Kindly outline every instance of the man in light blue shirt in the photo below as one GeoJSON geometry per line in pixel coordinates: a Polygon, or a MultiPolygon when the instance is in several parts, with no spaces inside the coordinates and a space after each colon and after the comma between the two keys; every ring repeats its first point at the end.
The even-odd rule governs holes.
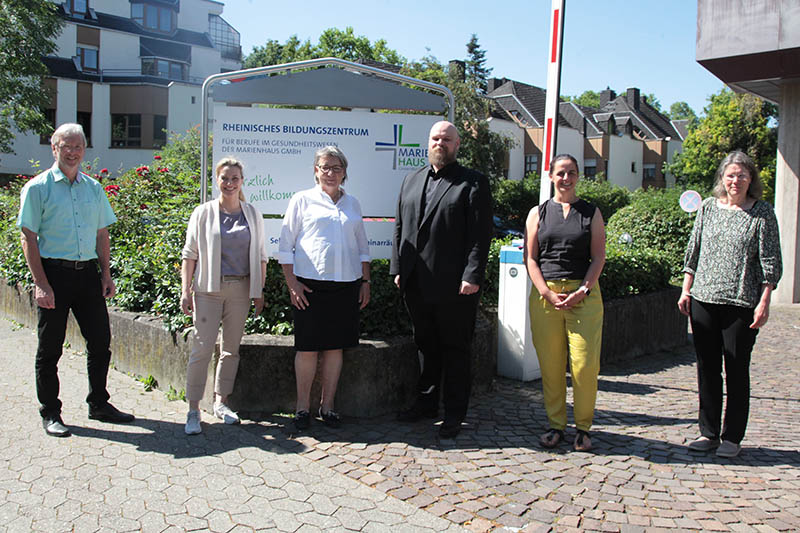
{"type": "Polygon", "coordinates": [[[38,309],[38,345],[35,362],[36,385],[43,425],[48,435],[66,437],[71,434],[62,421],[57,366],[62,353],[68,316],[71,309],[86,342],[89,385],[89,418],[108,422],[125,423],[134,420],[133,415],[121,412],[110,404],[106,384],[110,355],[110,330],[105,298],[114,297],[115,286],[110,274],[110,246],[108,228],[116,219],[101,184],[80,171],[87,141],[80,124],[63,124],[53,134],[50,142],[56,164],[30,180],[22,189],[20,211],[17,222],[22,232],[21,240],[24,254],[34,281],[34,296],[38,309]]]}

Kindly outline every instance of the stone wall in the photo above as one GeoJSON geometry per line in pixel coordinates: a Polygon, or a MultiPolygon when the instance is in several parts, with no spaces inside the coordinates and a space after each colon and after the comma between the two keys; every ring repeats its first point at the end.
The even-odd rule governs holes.
{"type": "MultiPolygon", "coordinates": [[[[383,340],[361,340],[359,346],[345,350],[343,367],[336,399],[337,410],[346,416],[368,417],[391,413],[413,401],[419,361],[413,340],[407,336],[383,340]]],[[[605,302],[602,364],[623,360],[687,344],[687,319],[677,311],[678,288],[671,288],[660,292],[605,302]]],[[[154,376],[161,390],[167,390],[170,386],[179,391],[185,388],[186,367],[191,349],[191,338],[172,334],[164,328],[161,320],[150,316],[113,309],[109,310],[112,333],[112,363],[117,370],[140,376],[154,376]]],[[[274,412],[293,412],[295,399],[293,336],[248,335],[243,338],[239,371],[230,404],[245,416],[255,417],[274,412]]],[[[495,377],[497,352],[496,321],[479,318],[472,349],[473,393],[490,392],[495,377]]],[[[7,285],[0,280],[0,300],[4,315],[35,329],[37,320],[31,293],[7,285]]],[[[85,345],[76,324],[70,316],[67,339],[73,349],[82,351],[85,345]]],[[[201,404],[206,410],[211,406],[214,364],[209,369],[205,399],[201,404]]],[[[312,406],[319,402],[320,386],[317,380],[312,389],[312,406]]]]}
{"type": "Polygon", "coordinates": [[[613,300],[604,302],[604,317],[601,365],[612,362],[630,359],[643,355],[682,346],[688,342],[687,318],[678,311],[677,304],[681,289],[676,286],[658,292],[613,300]]]}
{"type": "MultiPolygon", "coordinates": [[[[384,340],[361,340],[359,346],[345,350],[343,367],[336,398],[337,411],[347,416],[366,417],[391,413],[408,404],[413,400],[419,361],[413,340],[406,337],[384,340]]],[[[140,376],[153,375],[162,391],[172,386],[176,390],[185,389],[186,367],[191,349],[191,336],[174,335],[165,329],[161,320],[150,316],[109,308],[112,333],[112,364],[117,370],[140,376]]],[[[230,405],[245,416],[256,417],[275,412],[294,412],[295,388],[293,336],[245,335],[240,350],[240,365],[230,405]]],[[[473,393],[487,392],[492,386],[496,365],[496,332],[494,323],[479,318],[472,349],[473,393]]],[[[37,320],[32,294],[9,286],[0,279],[0,300],[4,315],[35,329],[37,320]]],[[[74,350],[83,351],[85,345],[74,319],[70,316],[66,338],[74,350]]],[[[213,398],[213,363],[209,371],[203,408],[209,409],[213,398]]],[[[312,406],[319,403],[320,385],[317,379],[312,389],[312,406]]]]}

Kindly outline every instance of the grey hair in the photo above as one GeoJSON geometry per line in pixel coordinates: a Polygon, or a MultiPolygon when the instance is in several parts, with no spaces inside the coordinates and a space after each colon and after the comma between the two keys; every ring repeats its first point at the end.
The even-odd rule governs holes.
{"type": "MultiPolygon", "coordinates": [[[[347,173],[348,161],[342,150],[335,146],[330,145],[319,149],[315,154],[314,163],[315,168],[320,159],[327,156],[330,156],[338,158],[344,170],[344,175],[342,181],[343,184],[347,178],[347,173]]],[[[318,182],[317,178],[315,172],[315,181],[318,182]]]]}
{"type": "Polygon", "coordinates": [[[74,135],[78,135],[83,139],[84,149],[87,145],[87,140],[82,125],[75,123],[64,123],[55,130],[52,135],[50,140],[51,146],[55,147],[59,140],[66,136],[74,135]]]}
{"type": "Polygon", "coordinates": [[[723,180],[723,175],[728,166],[734,164],[738,164],[747,170],[750,178],[750,183],[747,190],[747,196],[757,200],[761,199],[763,194],[763,185],[760,178],[759,172],[753,160],[745,153],[741,151],[732,151],[722,161],[717,170],[715,178],[715,182],[712,193],[717,198],[723,198],[727,195],[723,180]]]}

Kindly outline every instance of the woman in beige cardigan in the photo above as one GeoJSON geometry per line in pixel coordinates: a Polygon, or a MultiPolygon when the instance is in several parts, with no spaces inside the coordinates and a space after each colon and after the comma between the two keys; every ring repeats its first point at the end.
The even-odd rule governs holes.
{"type": "Polygon", "coordinates": [[[242,191],[243,171],[241,162],[232,158],[225,158],[218,162],[215,170],[220,197],[200,205],[193,211],[188,225],[185,245],[182,252],[182,289],[181,306],[184,313],[193,314],[194,328],[193,346],[187,369],[187,397],[189,405],[185,434],[201,434],[199,403],[204,393],[207,372],[221,323],[222,337],[219,362],[216,369],[214,415],[228,424],[239,424],[239,416],[227,406],[227,398],[232,391],[239,363],[239,348],[252,298],[258,315],[264,306],[263,289],[265,279],[267,255],[264,241],[263,218],[255,207],[245,202],[242,191]]]}

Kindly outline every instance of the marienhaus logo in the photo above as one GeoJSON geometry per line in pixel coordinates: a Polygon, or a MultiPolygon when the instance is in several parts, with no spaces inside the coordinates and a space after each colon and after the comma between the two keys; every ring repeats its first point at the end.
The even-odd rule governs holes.
{"type": "Polygon", "coordinates": [[[375,142],[375,151],[386,151],[393,152],[393,170],[399,169],[413,169],[421,167],[427,164],[427,149],[421,148],[419,143],[403,143],[403,124],[393,124],[393,142],[375,142]]]}

